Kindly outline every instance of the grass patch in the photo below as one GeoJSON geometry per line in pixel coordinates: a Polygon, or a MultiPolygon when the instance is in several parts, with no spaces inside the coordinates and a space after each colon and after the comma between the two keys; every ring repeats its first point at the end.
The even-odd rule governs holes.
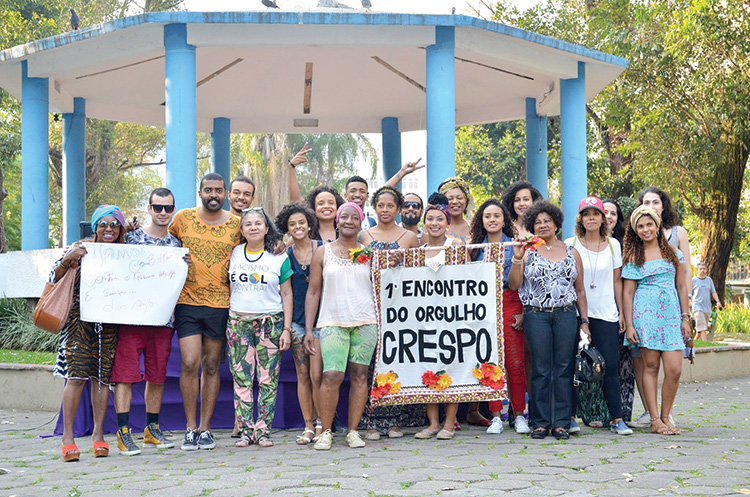
{"type": "Polygon", "coordinates": [[[25,299],[4,298],[0,300],[0,349],[55,352],[59,342],[59,335],[50,333],[37,328],[32,322],[33,311],[27,304],[25,299]]]}
{"type": "Polygon", "coordinates": [[[56,357],[55,352],[37,352],[21,350],[16,350],[0,349],[0,363],[29,364],[54,365],[56,357]]]}
{"type": "Polygon", "coordinates": [[[402,489],[407,489],[413,486],[416,482],[400,482],[400,485],[402,489]]]}
{"type": "Polygon", "coordinates": [[[727,334],[744,334],[746,338],[750,331],[750,308],[737,304],[729,304],[717,312],[715,327],[716,333],[727,334]]]}

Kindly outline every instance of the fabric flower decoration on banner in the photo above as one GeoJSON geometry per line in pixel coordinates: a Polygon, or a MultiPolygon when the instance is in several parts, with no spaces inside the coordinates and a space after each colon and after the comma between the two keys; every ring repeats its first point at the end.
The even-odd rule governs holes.
{"type": "Polygon", "coordinates": [[[365,264],[371,261],[372,257],[372,251],[370,247],[361,248],[349,249],[349,256],[351,261],[362,264],[365,264]]]}
{"type": "Polygon", "coordinates": [[[451,386],[452,382],[452,378],[443,370],[437,372],[429,371],[425,372],[422,376],[422,380],[423,384],[429,388],[433,389],[437,391],[441,391],[446,389],[451,386]]]}
{"type": "Polygon", "coordinates": [[[385,395],[395,394],[399,392],[401,388],[401,383],[396,381],[398,379],[398,375],[394,371],[390,371],[387,373],[377,375],[375,382],[370,394],[372,399],[377,400],[382,399],[385,395]]]}
{"type": "Polygon", "coordinates": [[[491,362],[484,362],[486,363],[476,365],[476,366],[472,371],[474,377],[484,386],[486,386],[498,391],[503,389],[505,386],[505,375],[503,369],[499,366],[491,362]]]}
{"type": "Polygon", "coordinates": [[[541,238],[535,235],[531,235],[526,237],[521,240],[524,244],[527,249],[536,250],[540,246],[545,244],[545,241],[541,238]]]}

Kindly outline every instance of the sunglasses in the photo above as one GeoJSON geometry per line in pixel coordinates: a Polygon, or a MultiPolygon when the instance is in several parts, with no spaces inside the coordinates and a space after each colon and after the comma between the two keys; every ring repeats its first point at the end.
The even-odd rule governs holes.
{"type": "Polygon", "coordinates": [[[166,213],[173,213],[175,209],[175,205],[166,205],[154,204],[150,204],[153,211],[158,214],[162,212],[162,210],[166,211],[166,213]]]}
{"type": "Polygon", "coordinates": [[[241,212],[244,213],[250,212],[265,214],[263,207],[250,207],[242,210],[241,212]]]}
{"type": "Polygon", "coordinates": [[[121,226],[120,222],[115,220],[108,222],[104,220],[101,220],[96,223],[97,228],[99,228],[106,229],[108,226],[113,229],[121,226]]]}
{"type": "Polygon", "coordinates": [[[422,205],[418,202],[413,201],[409,201],[404,203],[404,208],[412,208],[418,210],[422,208],[422,205]]]}

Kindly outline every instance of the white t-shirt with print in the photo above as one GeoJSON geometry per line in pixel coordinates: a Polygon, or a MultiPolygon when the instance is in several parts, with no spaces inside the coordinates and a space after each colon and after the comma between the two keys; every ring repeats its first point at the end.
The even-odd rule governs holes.
{"type": "Polygon", "coordinates": [[[271,313],[278,313],[283,311],[280,289],[280,285],[286,281],[292,275],[293,271],[286,252],[280,255],[274,255],[266,251],[261,254],[251,254],[245,252],[245,244],[241,244],[233,249],[230,259],[229,270],[230,296],[230,310],[235,312],[256,314],[271,313]]]}
{"type": "Polygon", "coordinates": [[[588,312],[588,317],[599,319],[610,322],[618,322],[619,314],[615,298],[613,273],[615,269],[622,267],[622,253],[620,244],[615,238],[608,237],[608,243],[602,243],[603,250],[598,252],[587,250],[577,237],[572,237],[565,240],[566,244],[575,248],[579,253],[582,262],[584,287],[585,287],[588,312]]]}

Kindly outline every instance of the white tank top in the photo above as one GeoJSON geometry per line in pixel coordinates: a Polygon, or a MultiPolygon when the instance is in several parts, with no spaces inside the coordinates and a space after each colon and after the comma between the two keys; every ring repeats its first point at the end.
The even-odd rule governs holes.
{"type": "Polygon", "coordinates": [[[320,305],[320,311],[317,326],[322,327],[328,326],[353,327],[376,323],[375,301],[371,276],[371,263],[362,264],[338,257],[334,252],[330,244],[325,244],[324,249],[323,276],[323,287],[320,305]]]}

